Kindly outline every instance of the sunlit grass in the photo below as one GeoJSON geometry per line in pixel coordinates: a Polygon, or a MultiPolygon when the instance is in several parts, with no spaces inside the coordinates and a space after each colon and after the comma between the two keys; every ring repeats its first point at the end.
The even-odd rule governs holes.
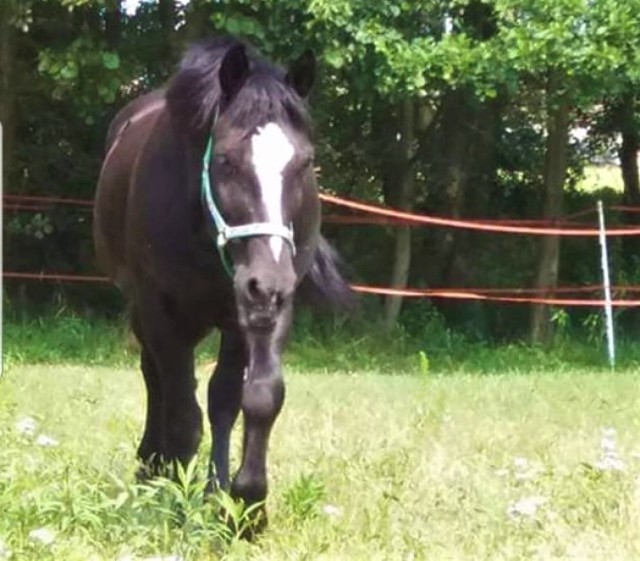
{"type": "MultiPolygon", "coordinates": [[[[368,372],[313,374],[287,371],[288,392],[285,407],[274,429],[270,451],[269,529],[255,545],[225,538],[211,508],[202,503],[200,490],[209,443],[206,439],[189,492],[171,487],[158,489],[133,487],[134,456],[144,411],[143,382],[136,369],[21,365],[11,367],[0,383],[0,513],[0,559],[3,546],[17,559],[143,559],[173,555],[186,559],[323,559],[332,560],[385,559],[591,559],[624,560],[640,558],[640,392],[636,370],[618,374],[595,370],[567,373],[534,370],[481,376],[460,372],[455,375],[386,376],[368,372]],[[604,469],[599,463],[607,450],[615,452],[622,469],[604,469]],[[40,542],[32,532],[45,528],[54,538],[50,544],[40,542]],[[42,433],[57,441],[57,446],[40,446],[35,443],[42,433]],[[18,422],[32,416],[36,426],[25,434],[18,422]]],[[[206,372],[199,368],[199,398],[204,403],[206,372]]],[[[233,455],[237,466],[240,433],[236,430],[233,455]]]]}
{"type": "Polygon", "coordinates": [[[589,193],[600,190],[605,188],[612,189],[618,193],[622,193],[624,188],[622,178],[620,167],[615,165],[594,165],[586,166],[584,172],[584,177],[579,181],[577,186],[578,190],[589,193]]]}

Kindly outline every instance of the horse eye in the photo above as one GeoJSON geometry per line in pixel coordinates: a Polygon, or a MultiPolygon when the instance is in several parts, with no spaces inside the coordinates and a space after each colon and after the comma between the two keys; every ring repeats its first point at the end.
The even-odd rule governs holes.
{"type": "Polygon", "coordinates": [[[216,165],[217,165],[221,172],[226,174],[230,174],[234,171],[234,166],[230,159],[226,155],[222,154],[218,154],[215,158],[216,165]]]}

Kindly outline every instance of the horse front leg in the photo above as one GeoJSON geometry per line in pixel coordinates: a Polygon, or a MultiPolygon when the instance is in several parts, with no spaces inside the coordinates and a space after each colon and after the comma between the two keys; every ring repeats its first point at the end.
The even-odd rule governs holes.
{"type": "MultiPolygon", "coordinates": [[[[231,491],[233,496],[243,499],[247,505],[254,504],[265,500],[267,495],[267,455],[270,433],[284,402],[285,388],[281,368],[281,358],[284,342],[291,320],[290,309],[282,314],[274,331],[270,333],[248,332],[246,338],[248,364],[243,383],[241,405],[244,421],[244,428],[242,462],[232,484],[231,491]]],[[[263,522],[267,521],[263,510],[263,522]]]]}
{"type": "Polygon", "coordinates": [[[237,331],[224,331],[222,335],[217,364],[208,388],[208,410],[212,435],[212,444],[209,471],[209,481],[208,490],[211,491],[216,486],[225,491],[229,491],[229,461],[230,435],[240,410],[242,393],[244,371],[247,364],[245,341],[242,334],[237,331]]]}

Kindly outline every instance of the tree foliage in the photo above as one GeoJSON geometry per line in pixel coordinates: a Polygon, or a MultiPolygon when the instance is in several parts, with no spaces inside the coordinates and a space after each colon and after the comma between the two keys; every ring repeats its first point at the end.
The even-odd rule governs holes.
{"type": "MultiPolygon", "coordinates": [[[[319,81],[312,98],[320,181],[327,190],[436,214],[490,218],[543,218],[548,190],[547,123],[560,105],[567,107],[566,127],[589,126],[588,142],[563,142],[567,155],[560,187],[565,212],[590,204],[590,196],[573,189],[589,154],[612,146],[621,153],[627,202],[640,202],[640,191],[632,156],[639,144],[640,0],[237,0],[145,1],[130,15],[119,0],[2,0],[0,7],[0,117],[6,129],[5,192],[92,197],[108,121],[129,98],[167,81],[187,41],[212,33],[231,33],[245,37],[267,56],[285,64],[310,46],[320,57],[319,81]]],[[[461,286],[531,286],[539,266],[537,246],[532,240],[471,236],[461,231],[416,230],[403,243],[412,250],[406,278],[395,277],[399,284],[461,286]]],[[[61,210],[6,215],[7,268],[90,271],[93,266],[86,216],[61,210]]],[[[339,228],[328,224],[327,229],[362,281],[388,284],[400,248],[392,228],[339,228]],[[362,252],[363,244],[377,251],[362,252]]],[[[512,326],[522,324],[522,308],[506,310],[493,307],[436,303],[451,323],[470,323],[473,330],[497,336],[517,331],[512,326]]],[[[570,241],[560,248],[559,284],[598,281],[593,247],[570,241]],[[593,266],[575,276],[575,261],[593,260],[593,266]]],[[[639,274],[636,261],[622,245],[613,247],[623,256],[621,273],[628,283],[639,274]]],[[[419,311],[425,304],[405,305],[404,321],[419,311]]]]}

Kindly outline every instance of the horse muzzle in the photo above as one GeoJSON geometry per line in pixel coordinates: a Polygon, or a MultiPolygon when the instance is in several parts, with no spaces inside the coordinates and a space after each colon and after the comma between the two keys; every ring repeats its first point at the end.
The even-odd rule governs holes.
{"type": "Polygon", "coordinates": [[[247,326],[251,331],[268,333],[274,330],[276,325],[279,314],[278,311],[272,310],[265,311],[261,310],[249,310],[247,316],[247,326]]]}
{"type": "Polygon", "coordinates": [[[247,275],[236,275],[236,291],[240,323],[252,331],[269,332],[275,328],[283,310],[292,300],[295,284],[295,276],[291,274],[284,274],[281,270],[274,274],[251,274],[249,270],[247,275]]]}

